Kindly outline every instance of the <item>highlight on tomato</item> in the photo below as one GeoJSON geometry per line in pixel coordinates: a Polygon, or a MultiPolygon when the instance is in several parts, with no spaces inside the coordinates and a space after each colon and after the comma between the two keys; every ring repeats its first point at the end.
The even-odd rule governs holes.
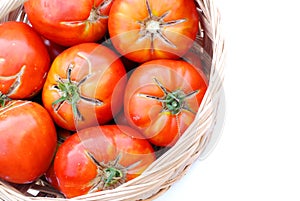
{"type": "Polygon", "coordinates": [[[0,90],[2,94],[5,94],[12,99],[28,99],[36,95],[42,88],[46,78],[47,73],[50,67],[50,58],[47,49],[38,33],[28,25],[22,22],[15,22],[11,21],[0,24],[0,90]]]}
{"type": "Polygon", "coordinates": [[[58,126],[73,131],[99,124],[104,124],[112,120],[114,113],[118,113],[123,104],[123,97],[125,86],[127,81],[125,68],[118,55],[108,48],[102,45],[94,43],[83,43],[71,47],[59,54],[53,62],[48,74],[42,93],[42,100],[44,106],[49,112],[58,126]]]}
{"type": "Polygon", "coordinates": [[[103,190],[113,189],[130,180],[140,175],[156,158],[152,145],[137,131],[127,126],[107,125],[99,126],[86,128],[77,132],[67,139],[58,149],[54,162],[54,171],[57,179],[58,189],[68,198],[86,194],[103,190]]]}
{"type": "Polygon", "coordinates": [[[157,146],[165,147],[169,147],[174,145],[183,133],[193,121],[207,89],[207,81],[203,72],[189,63],[182,60],[176,60],[160,59],[146,62],[135,69],[129,79],[125,90],[124,105],[124,114],[129,124],[140,131],[150,142],[157,146]]]}
{"type": "Polygon", "coordinates": [[[56,0],[29,0],[24,3],[25,11],[32,26],[42,35],[46,38],[58,44],[65,46],[72,46],[80,43],[91,42],[96,42],[104,36],[107,30],[108,14],[113,0],[66,0],[62,1],[56,0]]]}
{"type": "Polygon", "coordinates": [[[134,61],[139,62],[143,62],[155,59],[174,59],[179,57],[186,53],[193,43],[199,30],[200,23],[199,20],[199,15],[194,0],[115,0],[112,5],[109,15],[108,24],[108,29],[110,37],[114,46],[121,54],[134,61]]]}
{"type": "Polygon", "coordinates": [[[46,109],[37,103],[23,100],[17,100],[9,101],[5,95],[1,94],[0,100],[1,104],[0,109],[0,169],[0,178],[9,182],[21,184],[30,183],[35,181],[45,173],[49,167],[55,154],[57,137],[56,136],[56,131],[54,123],[51,118],[46,109]]]}

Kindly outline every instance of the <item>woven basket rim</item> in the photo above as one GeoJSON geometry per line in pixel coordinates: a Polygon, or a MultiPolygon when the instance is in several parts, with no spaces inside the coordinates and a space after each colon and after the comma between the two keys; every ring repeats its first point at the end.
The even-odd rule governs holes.
{"type": "MultiPolygon", "coordinates": [[[[209,76],[209,85],[207,91],[194,121],[177,143],[161,157],[157,160],[140,176],[112,190],[102,191],[74,198],[74,200],[126,200],[152,200],[158,197],[167,190],[184,175],[189,168],[199,157],[205,148],[211,136],[212,131],[216,122],[216,115],[218,108],[222,89],[222,85],[224,77],[224,70],[226,54],[225,41],[222,32],[222,25],[221,16],[219,11],[213,0],[195,0],[200,13],[203,27],[203,31],[210,41],[211,51],[211,70],[209,76]],[[172,168],[168,166],[172,163],[172,168]],[[155,180],[152,179],[155,175],[155,180]]],[[[70,200],[63,198],[30,197],[22,194],[8,183],[0,180],[0,198],[7,200],[62,200],[70,200]]],[[[3,6],[2,1],[0,7],[0,23],[8,20],[8,16],[11,11],[18,11],[26,0],[2,0],[7,3],[3,6]]]]}

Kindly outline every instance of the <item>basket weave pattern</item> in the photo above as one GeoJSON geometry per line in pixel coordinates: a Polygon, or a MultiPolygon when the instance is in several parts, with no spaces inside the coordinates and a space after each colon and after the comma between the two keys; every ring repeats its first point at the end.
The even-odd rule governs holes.
{"type": "MultiPolygon", "coordinates": [[[[126,200],[130,201],[137,200],[153,200],[171,187],[173,183],[179,180],[186,172],[194,161],[198,159],[200,155],[206,147],[216,124],[217,114],[220,100],[224,71],[224,63],[225,57],[224,42],[221,31],[220,25],[220,15],[212,0],[195,0],[201,19],[201,32],[196,42],[201,45],[199,52],[207,52],[209,56],[209,86],[194,121],[175,145],[160,157],[140,176],[112,190],[108,190],[77,197],[72,200],[87,200],[94,201],[99,200],[103,201],[120,200],[126,200]]],[[[54,198],[41,197],[41,194],[35,197],[27,193],[28,188],[33,188],[44,193],[45,197],[48,193],[55,195],[49,187],[41,181],[31,185],[16,188],[6,182],[0,180],[0,200],[24,201],[41,200],[45,201],[50,200],[67,200],[58,195],[54,198]]],[[[27,22],[26,15],[22,12],[24,0],[1,0],[0,5],[0,23],[11,20],[21,20],[27,22]]]]}

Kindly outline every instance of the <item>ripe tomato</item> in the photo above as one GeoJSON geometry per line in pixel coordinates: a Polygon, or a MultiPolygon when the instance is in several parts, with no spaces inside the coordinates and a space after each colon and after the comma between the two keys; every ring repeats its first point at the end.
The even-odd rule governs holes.
{"type": "Polygon", "coordinates": [[[37,94],[41,89],[44,83],[48,71],[50,67],[50,60],[48,52],[39,35],[27,24],[20,22],[6,22],[0,25],[0,91],[4,94],[13,99],[27,99],[37,94]]]}
{"type": "Polygon", "coordinates": [[[103,124],[111,120],[114,113],[118,112],[122,106],[124,90],[126,82],[126,71],[122,63],[116,54],[111,50],[104,46],[94,43],[84,43],[72,47],[61,53],[53,62],[48,74],[42,93],[42,100],[45,107],[50,113],[57,125],[68,130],[74,130],[98,124],[103,124]]]}
{"type": "Polygon", "coordinates": [[[113,44],[118,51],[123,55],[134,61],[139,62],[162,58],[168,58],[168,59],[180,57],[191,47],[199,29],[199,16],[195,4],[193,0],[115,0],[112,6],[109,14],[108,27],[109,33],[113,44]]]}
{"type": "Polygon", "coordinates": [[[103,126],[89,127],[78,132],[67,139],[58,149],[54,162],[54,171],[57,177],[59,188],[64,195],[69,198],[93,192],[114,188],[129,180],[138,176],[156,159],[153,148],[148,141],[144,139],[138,132],[131,128],[126,126],[108,125],[103,126]]]}
{"type": "Polygon", "coordinates": [[[49,114],[42,106],[37,103],[29,101],[20,101],[22,100],[11,101],[6,104],[2,100],[2,106],[0,109],[0,162],[0,178],[10,182],[22,184],[32,182],[44,174],[50,165],[55,153],[57,140],[55,126],[49,114]]]}
{"type": "Polygon", "coordinates": [[[112,0],[67,0],[63,1],[55,0],[29,0],[24,3],[26,13],[27,13],[29,21],[36,30],[48,39],[64,46],[70,46],[85,42],[94,42],[103,37],[107,30],[107,20],[112,0]]]}
{"type": "Polygon", "coordinates": [[[138,67],[132,74],[128,81],[125,92],[124,105],[124,113],[129,123],[133,126],[141,131],[154,145],[161,146],[173,146],[181,135],[193,121],[207,88],[207,82],[203,73],[185,61],[179,60],[169,60],[161,59],[147,62],[138,67]]]}

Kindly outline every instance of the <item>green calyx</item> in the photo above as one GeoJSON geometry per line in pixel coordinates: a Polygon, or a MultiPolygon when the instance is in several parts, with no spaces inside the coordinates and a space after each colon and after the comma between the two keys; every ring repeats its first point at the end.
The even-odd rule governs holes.
{"type": "Polygon", "coordinates": [[[115,160],[111,161],[107,162],[109,163],[100,162],[94,157],[92,153],[86,151],[87,157],[91,159],[92,162],[96,165],[98,174],[97,175],[90,183],[91,188],[89,191],[89,193],[95,192],[99,190],[102,190],[113,189],[117,187],[126,182],[126,177],[128,169],[129,169],[134,166],[127,167],[127,168],[122,166],[119,162],[121,158],[121,155],[118,155],[115,160]]]}
{"type": "Polygon", "coordinates": [[[8,102],[12,100],[7,96],[7,95],[2,93],[1,91],[0,93],[0,107],[5,107],[7,103],[8,102]]]}
{"type": "Polygon", "coordinates": [[[79,102],[80,98],[78,87],[78,86],[70,81],[65,82],[61,80],[58,84],[57,87],[58,89],[61,93],[61,97],[55,101],[54,101],[52,105],[58,105],[66,101],[72,106],[72,110],[73,114],[76,119],[82,120],[82,117],[77,107],[77,103],[79,102]]]}
{"type": "Polygon", "coordinates": [[[182,91],[178,90],[176,91],[167,93],[164,102],[163,100],[164,108],[166,109],[172,113],[173,114],[178,114],[184,106],[185,95],[182,91]]]}
{"type": "Polygon", "coordinates": [[[114,167],[106,167],[108,168],[104,169],[104,187],[108,187],[113,185],[117,183],[119,180],[123,178],[123,175],[122,171],[114,167]]]}
{"type": "Polygon", "coordinates": [[[163,97],[159,97],[145,94],[138,94],[142,97],[148,98],[151,99],[156,100],[162,103],[163,107],[163,111],[167,111],[174,115],[179,115],[182,110],[186,110],[195,113],[195,112],[191,110],[186,102],[186,100],[198,94],[200,90],[196,90],[191,92],[187,94],[182,91],[183,90],[170,91],[165,87],[163,85],[157,78],[154,78],[154,81],[159,88],[161,89],[164,94],[163,97]]]}
{"type": "Polygon", "coordinates": [[[80,90],[80,86],[86,82],[93,74],[89,74],[84,77],[79,81],[74,81],[71,79],[71,75],[74,64],[71,63],[68,67],[66,73],[67,75],[67,79],[63,79],[59,76],[57,82],[58,84],[53,87],[60,93],[61,97],[52,103],[52,107],[53,106],[55,111],[58,111],[63,103],[66,102],[71,105],[73,114],[75,119],[76,120],[83,121],[84,119],[78,108],[78,104],[81,100],[87,102],[85,103],[92,104],[98,106],[102,105],[104,103],[103,102],[97,99],[86,97],[81,94],[80,90]]]}

